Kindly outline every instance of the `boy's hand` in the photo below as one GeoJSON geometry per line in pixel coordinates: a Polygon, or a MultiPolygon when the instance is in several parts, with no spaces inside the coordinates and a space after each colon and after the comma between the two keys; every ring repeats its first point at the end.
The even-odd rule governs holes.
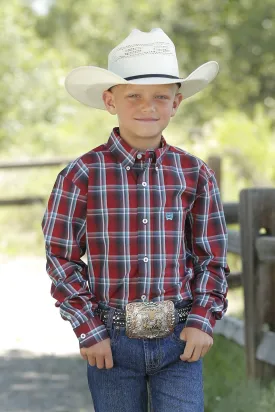
{"type": "Polygon", "coordinates": [[[80,349],[80,353],[83,359],[88,361],[91,366],[96,366],[100,369],[104,368],[104,366],[108,369],[112,368],[113,366],[113,360],[111,348],[110,343],[110,338],[108,338],[98,343],[87,348],[82,348],[80,349]]]}
{"type": "Polygon", "coordinates": [[[210,349],[213,344],[213,338],[206,333],[196,328],[187,327],[182,330],[180,335],[180,339],[186,341],[186,344],[184,352],[180,357],[181,360],[189,362],[193,362],[198,360],[204,356],[210,349]]]}

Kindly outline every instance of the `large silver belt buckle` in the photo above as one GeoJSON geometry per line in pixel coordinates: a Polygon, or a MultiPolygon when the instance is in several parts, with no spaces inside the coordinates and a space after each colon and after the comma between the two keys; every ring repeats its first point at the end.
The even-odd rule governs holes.
{"type": "Polygon", "coordinates": [[[126,304],[126,335],[130,338],[158,338],[168,336],[174,330],[175,322],[175,309],[173,301],[165,300],[167,301],[153,302],[134,302],[126,304]]]}

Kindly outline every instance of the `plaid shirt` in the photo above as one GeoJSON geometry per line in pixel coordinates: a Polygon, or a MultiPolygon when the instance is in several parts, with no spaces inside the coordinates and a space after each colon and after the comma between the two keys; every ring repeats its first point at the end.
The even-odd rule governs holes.
{"type": "Polygon", "coordinates": [[[108,337],[106,327],[94,312],[100,302],[116,308],[125,309],[127,302],[140,301],[143,294],[150,301],[170,300],[192,302],[192,308],[185,326],[198,328],[212,336],[216,319],[222,319],[229,303],[226,298],[228,290],[227,277],[230,272],[226,259],[228,235],[219,191],[213,171],[199,158],[179,148],[169,145],[162,135],[160,147],[142,152],[132,147],[120,137],[118,128],[114,128],[107,142],[95,148],[71,162],[58,174],[41,224],[45,240],[47,262],[46,269],[52,281],[51,294],[55,299],[62,318],[70,321],[81,347],[88,347],[108,337]],[[86,253],[87,265],[81,258],[86,253]]]}

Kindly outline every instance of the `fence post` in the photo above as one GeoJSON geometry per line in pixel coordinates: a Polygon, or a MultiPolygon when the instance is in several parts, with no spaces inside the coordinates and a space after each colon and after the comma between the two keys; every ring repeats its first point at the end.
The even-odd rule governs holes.
{"type": "Polygon", "coordinates": [[[274,313],[274,307],[275,279],[274,266],[269,263],[262,262],[257,258],[256,240],[260,235],[260,229],[265,229],[266,233],[265,236],[275,236],[275,217],[274,213],[275,195],[275,188],[251,188],[240,191],[240,223],[241,243],[242,263],[245,310],[245,331],[246,353],[246,365],[248,378],[264,380],[270,373],[267,365],[260,361],[256,360],[256,352],[264,331],[264,325],[268,324],[270,329],[274,328],[274,321],[271,320],[271,314],[274,313]]]}
{"type": "Polygon", "coordinates": [[[210,168],[215,172],[215,177],[222,197],[221,178],[221,158],[218,156],[209,156],[208,159],[207,163],[210,168]]]}

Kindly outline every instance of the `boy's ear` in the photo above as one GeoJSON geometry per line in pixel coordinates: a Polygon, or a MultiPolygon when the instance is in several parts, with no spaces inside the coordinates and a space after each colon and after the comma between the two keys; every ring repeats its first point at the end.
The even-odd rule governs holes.
{"type": "Polygon", "coordinates": [[[110,91],[109,90],[105,90],[103,93],[102,98],[104,102],[105,106],[107,110],[110,114],[114,115],[116,114],[116,110],[114,98],[114,94],[110,91]]]}
{"type": "Polygon", "coordinates": [[[184,97],[183,97],[182,93],[177,93],[175,96],[174,100],[173,105],[171,116],[171,117],[175,116],[176,112],[177,112],[178,108],[184,97]]]}

